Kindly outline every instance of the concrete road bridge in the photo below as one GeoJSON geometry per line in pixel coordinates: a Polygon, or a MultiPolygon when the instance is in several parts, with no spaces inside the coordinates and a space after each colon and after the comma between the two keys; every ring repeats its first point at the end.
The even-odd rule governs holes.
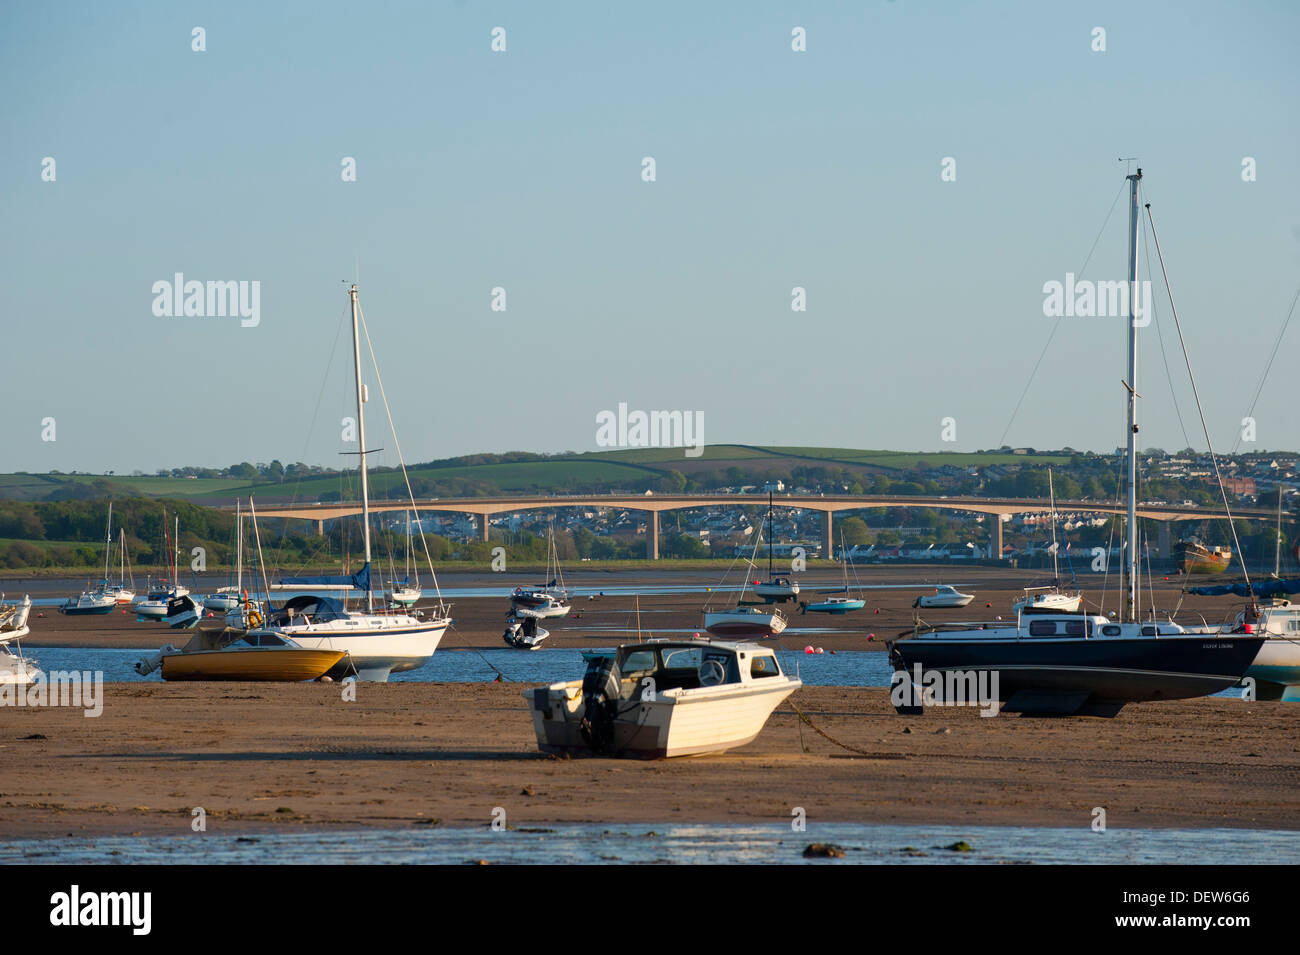
{"type": "MultiPolygon", "coordinates": [[[[488,541],[489,518],[496,514],[567,508],[602,508],[641,511],[647,514],[647,558],[659,558],[660,513],[667,511],[712,507],[766,506],[767,496],[756,494],[656,494],[600,494],[416,499],[414,509],[422,513],[456,513],[476,516],[481,540],[488,541]]],[[[1002,552],[1002,518],[1017,514],[1047,513],[1053,509],[1049,500],[950,496],[846,495],[821,496],[773,495],[773,506],[818,511],[823,513],[822,549],[827,556],[834,553],[833,521],[835,513],[877,508],[926,508],[972,512],[998,517],[990,523],[990,553],[999,559],[1002,552]]],[[[325,521],[361,514],[361,502],[332,502],[258,506],[258,516],[315,521],[317,533],[323,533],[325,521]]],[[[1137,517],[1159,521],[1158,548],[1161,557],[1170,557],[1170,526],[1173,522],[1223,518],[1222,509],[1156,504],[1139,504],[1137,517]]],[[[1126,505],[1093,501],[1058,500],[1055,505],[1057,513],[1126,514],[1126,505]]],[[[371,512],[396,512],[412,510],[411,501],[382,500],[370,502],[371,512]]],[[[1275,510],[1243,507],[1233,511],[1234,518],[1275,520],[1275,510]]]]}

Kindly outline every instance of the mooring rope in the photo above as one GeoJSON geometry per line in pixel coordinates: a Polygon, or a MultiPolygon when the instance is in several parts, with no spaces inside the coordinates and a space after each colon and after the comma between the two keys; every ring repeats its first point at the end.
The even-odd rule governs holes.
{"type": "Polygon", "coordinates": [[[836,739],[820,728],[791,701],[790,705],[802,723],[807,725],[815,732],[833,744],[851,752],[874,759],[906,759],[908,755],[900,753],[875,753],[860,749],[836,739]]]}

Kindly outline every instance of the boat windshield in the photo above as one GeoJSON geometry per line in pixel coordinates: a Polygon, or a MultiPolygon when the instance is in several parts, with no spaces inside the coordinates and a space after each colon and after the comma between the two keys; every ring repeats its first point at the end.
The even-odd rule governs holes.
{"type": "Polygon", "coordinates": [[[660,693],[669,689],[692,689],[740,682],[740,672],[735,652],[725,648],[705,646],[670,646],[663,647],[634,647],[624,652],[618,668],[623,697],[629,699],[644,699],[648,690],[660,693]]]}

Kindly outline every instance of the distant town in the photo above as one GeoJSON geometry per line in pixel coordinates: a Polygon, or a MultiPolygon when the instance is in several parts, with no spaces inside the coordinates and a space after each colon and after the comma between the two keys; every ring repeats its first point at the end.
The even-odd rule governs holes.
{"type": "MultiPolygon", "coordinates": [[[[774,556],[876,562],[945,562],[1011,560],[1031,565],[1050,560],[1055,533],[1057,561],[1088,565],[1099,547],[1115,555],[1121,543],[1119,518],[1078,507],[1080,502],[1114,503],[1119,498],[1122,455],[1009,447],[966,454],[767,448],[723,444],[690,461],[669,450],[589,454],[481,454],[416,465],[408,470],[411,495],[425,503],[411,526],[427,535],[432,557],[440,561],[486,561],[492,546],[504,545],[517,560],[542,559],[552,531],[562,560],[633,560],[645,557],[650,513],[631,506],[554,506],[491,515],[487,531],[473,514],[438,513],[435,499],[543,495],[735,495],[736,503],[667,510],[660,517],[656,553],[666,559],[766,557],[770,540],[774,556]],[[934,498],[927,506],[871,507],[836,514],[831,554],[826,553],[822,511],[785,506],[774,509],[769,532],[765,494],[784,496],[879,495],[934,498]],[[1009,514],[1003,518],[1001,554],[991,553],[990,515],[944,508],[944,498],[971,497],[1047,500],[1066,502],[1056,513],[1009,514]]],[[[106,503],[115,499],[134,559],[144,565],[161,561],[161,509],[180,514],[182,545],[204,544],[221,559],[230,545],[233,502],[253,496],[259,506],[280,503],[327,503],[357,499],[353,472],[274,461],[215,468],[183,467],[129,475],[45,474],[0,477],[0,568],[91,567],[90,554],[102,549],[106,503]]],[[[1279,522],[1287,553],[1294,547],[1300,454],[1251,453],[1218,456],[1218,474],[1232,506],[1280,508],[1279,522]]],[[[1139,500],[1144,504],[1222,509],[1215,463],[1207,453],[1147,449],[1140,457],[1139,500]]],[[[353,517],[322,522],[315,535],[300,522],[286,520],[274,533],[289,557],[305,562],[338,561],[359,532],[353,517]]],[[[1279,531],[1267,521],[1240,520],[1237,529],[1242,549],[1251,560],[1273,562],[1279,531]]],[[[394,501],[408,496],[400,470],[377,468],[371,475],[372,499],[394,501]]],[[[1224,545],[1230,536],[1226,520],[1177,521],[1177,534],[1224,545]]],[[[381,545],[398,554],[404,551],[407,515],[389,510],[382,517],[381,545]]]]}

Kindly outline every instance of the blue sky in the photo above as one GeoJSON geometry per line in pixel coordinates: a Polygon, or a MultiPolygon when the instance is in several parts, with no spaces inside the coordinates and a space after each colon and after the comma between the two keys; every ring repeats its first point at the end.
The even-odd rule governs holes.
{"type": "MultiPolygon", "coordinates": [[[[0,152],[6,363],[0,470],[130,470],[273,459],[340,464],[339,418],[350,410],[347,339],[336,340],[354,273],[407,461],[481,451],[594,449],[598,411],[628,407],[703,412],[707,442],[962,450],[1009,444],[1110,450],[1123,441],[1123,320],[1092,318],[1063,323],[1014,422],[1010,417],[1050,331],[1041,287],[1080,268],[1124,179],[1119,157],[1139,156],[1216,447],[1230,447],[1300,280],[1300,149],[1296,105],[1300,12],[1293,4],[959,3],[479,4],[7,4],[0,13],[0,78],[6,91],[0,152]],[[154,316],[152,284],[179,271],[188,279],[260,281],[262,321],[154,316]],[[807,312],[790,311],[792,287],[807,288],[807,312]],[[941,418],[956,418],[957,442],[941,442],[941,418]],[[807,52],[791,51],[791,29],[807,29],[807,52]],[[357,181],[341,181],[342,157],[356,158],[357,181]],[[956,158],[956,181],[940,181],[942,158],[956,158]],[[1242,182],[1242,157],[1256,160],[1257,181],[1242,182]],[[641,181],[644,156],[655,157],[657,181],[641,181]],[[507,311],[489,308],[496,286],[506,288],[507,311]],[[207,51],[191,50],[192,28],[204,27],[207,51]],[[506,52],[489,48],[496,26],[506,28],[506,52]],[[44,418],[56,419],[56,441],[41,441],[44,418]],[[42,181],[43,158],[56,159],[56,181],[42,181]],[[1090,49],[1097,26],[1106,29],[1106,52],[1090,49]]],[[[1258,448],[1300,448],[1300,419],[1292,413],[1297,335],[1291,328],[1256,411],[1258,448]]],[[[1142,333],[1142,446],[1184,446],[1154,324],[1142,333]]],[[[1121,200],[1083,278],[1124,278],[1126,217],[1121,200]]],[[[1166,305],[1156,303],[1177,397],[1194,446],[1203,446],[1166,305]]],[[[392,448],[378,403],[370,404],[371,444],[392,448]]]]}

